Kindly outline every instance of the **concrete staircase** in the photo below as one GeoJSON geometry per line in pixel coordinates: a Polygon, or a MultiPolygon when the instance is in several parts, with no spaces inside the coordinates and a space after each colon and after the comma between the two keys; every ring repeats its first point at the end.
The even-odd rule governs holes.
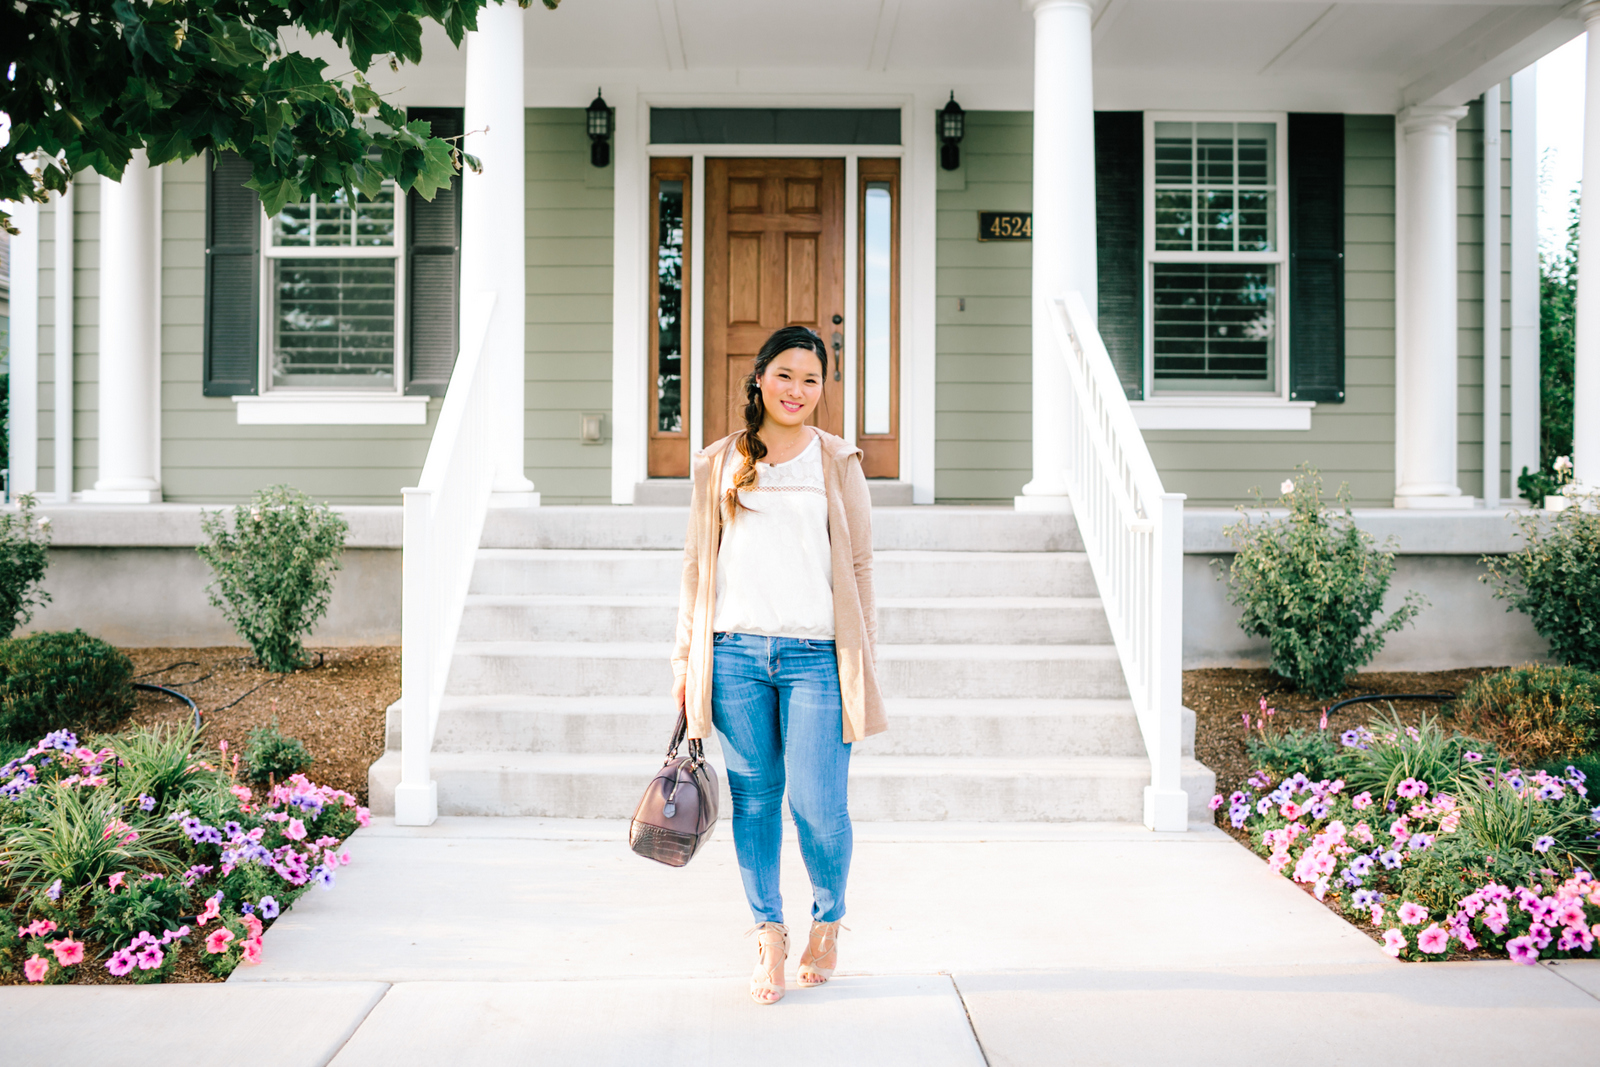
{"type": "MultiPolygon", "coordinates": [[[[1072,517],[959,506],[875,509],[874,534],[879,626],[878,671],[890,722],[889,732],[861,743],[852,758],[850,807],[861,821],[1138,821],[1150,769],[1099,598],[1072,517]]],[[[660,758],[670,729],[670,660],[687,508],[551,507],[491,511],[472,580],[431,758],[441,814],[627,818],[660,758]]],[[[369,770],[372,809],[390,814],[399,773],[399,706],[389,710],[387,753],[369,770]]],[[[1184,786],[1197,816],[1214,790],[1213,773],[1192,759],[1193,719],[1186,711],[1184,786]]]]}

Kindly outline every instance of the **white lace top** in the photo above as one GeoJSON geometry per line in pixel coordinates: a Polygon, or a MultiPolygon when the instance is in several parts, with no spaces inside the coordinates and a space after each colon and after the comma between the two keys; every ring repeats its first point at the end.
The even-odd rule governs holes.
{"type": "MultiPolygon", "coordinates": [[[[717,565],[714,631],[825,640],[834,639],[831,556],[820,440],[816,435],[797,457],[780,464],[758,463],[756,487],[739,492],[744,508],[730,522],[726,512],[717,565]]],[[[725,461],[719,498],[731,489],[742,459],[735,450],[725,461]]]]}

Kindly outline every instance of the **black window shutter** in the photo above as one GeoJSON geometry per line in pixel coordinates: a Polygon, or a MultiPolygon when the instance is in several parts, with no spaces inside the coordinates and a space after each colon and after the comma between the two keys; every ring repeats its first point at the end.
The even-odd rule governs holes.
{"type": "Polygon", "coordinates": [[[1129,399],[1142,399],[1144,347],[1143,138],[1143,112],[1096,112],[1094,116],[1098,295],[1098,329],[1129,399]]]}
{"type": "MultiPolygon", "coordinates": [[[[444,395],[459,348],[459,284],[461,213],[461,179],[458,174],[449,187],[439,189],[431,202],[412,191],[407,197],[407,395],[444,395]]],[[[459,137],[463,132],[463,110],[458,108],[409,108],[407,119],[429,121],[433,137],[459,137]]]]}
{"type": "Polygon", "coordinates": [[[205,396],[255,395],[258,391],[260,291],[259,287],[261,210],[258,194],[242,184],[252,178],[251,164],[233,152],[225,152],[217,156],[208,155],[206,231],[206,257],[202,391],[205,396]]]}
{"type": "Polygon", "coordinates": [[[1288,115],[1290,294],[1290,399],[1342,404],[1345,398],[1344,233],[1344,118],[1343,114],[1307,113],[1288,115]]]}

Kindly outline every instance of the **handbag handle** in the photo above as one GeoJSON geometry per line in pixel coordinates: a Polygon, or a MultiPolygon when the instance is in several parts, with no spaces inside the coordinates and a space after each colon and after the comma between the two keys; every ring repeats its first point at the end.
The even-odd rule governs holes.
{"type": "MultiPolygon", "coordinates": [[[[686,709],[680,708],[673,735],[665,758],[667,762],[677,757],[677,753],[687,734],[687,724],[686,709]]],[[[703,744],[700,739],[689,739],[688,746],[690,756],[696,764],[704,762],[703,744]]]]}

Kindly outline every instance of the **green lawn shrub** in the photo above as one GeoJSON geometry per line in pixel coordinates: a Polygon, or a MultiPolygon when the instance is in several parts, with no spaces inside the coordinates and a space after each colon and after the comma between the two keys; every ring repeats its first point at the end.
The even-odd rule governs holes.
{"type": "Polygon", "coordinates": [[[267,726],[255,729],[250,732],[243,756],[244,770],[250,780],[259,783],[285,780],[291,775],[305,771],[313,761],[313,757],[300,740],[283,734],[275,720],[267,726]]]}
{"type": "Polygon", "coordinates": [[[1341,691],[1349,674],[1370,662],[1383,647],[1386,635],[1410,623],[1426,602],[1414,591],[1385,619],[1378,619],[1394,568],[1393,553],[1376,549],[1372,537],[1357,528],[1350,513],[1348,488],[1342,485],[1337,496],[1343,514],[1323,505],[1320,474],[1303,464],[1296,477],[1285,483],[1277,504],[1290,508],[1286,519],[1253,521],[1241,507],[1242,519],[1224,530],[1237,550],[1227,576],[1230,601],[1242,609],[1240,625],[1246,632],[1266,639],[1271,649],[1271,671],[1318,699],[1329,699],[1341,691]]]}
{"type": "Polygon", "coordinates": [[[1550,654],[1564,664],[1600,672],[1600,514],[1571,506],[1549,517],[1539,513],[1518,518],[1522,547],[1510,555],[1482,559],[1489,572],[1481,578],[1493,586],[1495,598],[1507,600],[1510,608],[1527,613],[1536,631],[1549,642],[1550,654]]]}
{"type": "Polygon", "coordinates": [[[214,574],[207,593],[266,669],[287,673],[306,665],[303,639],[328,610],[334,574],[338,569],[349,524],[325,504],[319,505],[288,485],[279,485],[257,492],[250,503],[226,512],[207,513],[202,525],[209,542],[197,549],[214,574]]]}
{"type": "Polygon", "coordinates": [[[49,519],[35,515],[36,501],[32,495],[25,494],[18,498],[18,511],[0,513],[0,639],[8,638],[31,619],[34,609],[50,601],[50,595],[40,587],[47,568],[50,540],[49,519]]]}
{"type": "Polygon", "coordinates": [[[79,733],[100,731],[113,727],[134,709],[133,662],[117,648],[80,630],[42,633],[0,642],[0,736],[11,742],[34,738],[56,730],[69,729],[79,733]]]}
{"type": "Polygon", "coordinates": [[[1573,667],[1528,665],[1483,676],[1470,683],[1455,703],[1454,714],[1464,725],[1494,739],[1509,758],[1530,766],[1551,764],[1552,771],[1561,770],[1560,762],[1575,757],[1588,757],[1600,750],[1600,673],[1573,667]]]}

